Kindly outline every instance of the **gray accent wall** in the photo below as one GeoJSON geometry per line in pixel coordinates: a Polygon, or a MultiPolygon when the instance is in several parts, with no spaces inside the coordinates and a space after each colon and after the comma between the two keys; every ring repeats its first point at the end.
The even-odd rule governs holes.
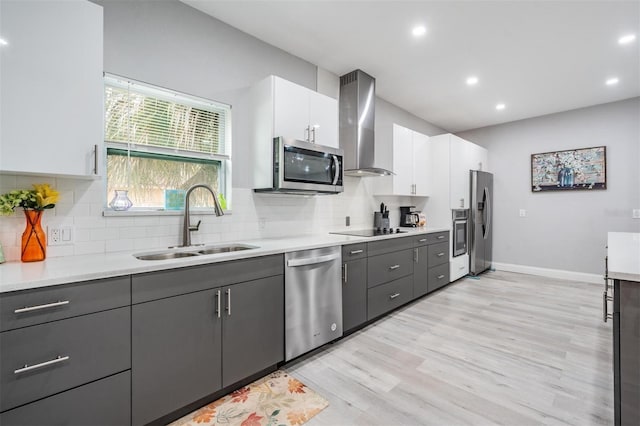
{"type": "Polygon", "coordinates": [[[459,133],[460,137],[486,147],[489,151],[489,163],[494,176],[495,209],[494,214],[494,262],[596,274],[603,274],[606,239],[609,231],[640,232],[640,219],[632,219],[632,209],[640,209],[640,97],[627,100],[467,131],[459,133]],[[530,154],[606,145],[607,190],[531,193],[530,154]],[[526,209],[526,217],[519,217],[520,209],[526,209]]]}

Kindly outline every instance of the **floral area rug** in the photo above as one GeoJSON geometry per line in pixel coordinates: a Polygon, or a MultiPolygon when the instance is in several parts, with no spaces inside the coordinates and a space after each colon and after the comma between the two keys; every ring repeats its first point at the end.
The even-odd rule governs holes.
{"type": "Polygon", "coordinates": [[[203,426],[214,425],[237,426],[291,426],[302,425],[329,405],[328,401],[305,385],[282,370],[277,371],[199,409],[170,424],[170,426],[203,426]]]}

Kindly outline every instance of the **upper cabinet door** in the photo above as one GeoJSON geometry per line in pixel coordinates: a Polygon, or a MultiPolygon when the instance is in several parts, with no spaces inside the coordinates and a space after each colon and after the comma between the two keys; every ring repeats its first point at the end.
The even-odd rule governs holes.
{"type": "Polygon", "coordinates": [[[450,141],[450,205],[451,209],[465,209],[469,208],[469,179],[470,181],[467,142],[451,134],[450,141]]]}
{"type": "Polygon", "coordinates": [[[103,11],[101,6],[82,0],[67,1],[54,0],[45,2],[3,2],[0,27],[8,44],[0,47],[0,112],[0,171],[6,172],[85,177],[92,177],[102,174],[100,162],[103,143],[103,11]]]}
{"type": "Polygon", "coordinates": [[[330,97],[313,91],[309,91],[309,124],[311,131],[311,142],[322,145],[339,148],[338,130],[339,126],[338,121],[338,103],[336,99],[330,97]]]}
{"type": "Polygon", "coordinates": [[[413,195],[414,188],[413,171],[413,144],[412,137],[413,131],[407,128],[394,124],[393,127],[393,172],[396,174],[391,177],[393,180],[393,195],[413,195]]]}
{"type": "Polygon", "coordinates": [[[273,137],[279,137],[279,136],[301,140],[308,140],[309,136],[309,89],[278,77],[274,77],[274,120],[273,137]]]}
{"type": "Polygon", "coordinates": [[[430,196],[429,179],[429,137],[423,134],[417,132],[413,132],[413,171],[414,195],[419,196],[430,196]]]}

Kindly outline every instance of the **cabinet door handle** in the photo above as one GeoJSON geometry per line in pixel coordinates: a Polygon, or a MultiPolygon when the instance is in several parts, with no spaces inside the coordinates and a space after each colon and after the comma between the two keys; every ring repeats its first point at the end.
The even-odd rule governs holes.
{"type": "Polygon", "coordinates": [[[59,301],[35,306],[25,307],[17,309],[14,310],[14,313],[19,314],[17,313],[22,313],[34,311],[44,309],[56,307],[66,305],[70,303],[69,299],[63,301],[59,301]]]}
{"type": "Polygon", "coordinates": [[[439,280],[444,278],[446,276],[444,275],[440,275],[436,278],[438,279],[439,279],[439,280]]]}
{"type": "Polygon", "coordinates": [[[231,316],[231,289],[227,289],[226,291],[227,299],[227,306],[226,308],[228,316],[231,316]]]}
{"type": "Polygon", "coordinates": [[[349,252],[351,253],[349,254],[353,255],[363,253],[363,250],[353,250],[349,252]]]}
{"type": "Polygon", "coordinates": [[[312,143],[316,143],[316,129],[315,125],[311,127],[312,139],[312,143]]]}
{"type": "Polygon", "coordinates": [[[221,292],[219,289],[216,293],[216,314],[217,318],[220,318],[221,316],[221,292]]]}
{"type": "Polygon", "coordinates": [[[305,129],[305,139],[307,142],[311,142],[310,137],[310,128],[308,125],[305,129]]]}
{"type": "Polygon", "coordinates": [[[443,239],[446,237],[443,235],[441,235],[436,238],[438,239],[441,240],[439,239],[443,239]]]}
{"type": "Polygon", "coordinates": [[[415,263],[419,263],[419,251],[416,247],[414,250],[414,259],[415,263]]]}
{"type": "Polygon", "coordinates": [[[400,293],[396,293],[389,296],[390,299],[394,299],[398,297],[399,295],[400,297],[400,293]]]}
{"type": "Polygon", "coordinates": [[[345,284],[347,283],[348,279],[348,265],[346,262],[343,266],[344,273],[343,276],[343,280],[345,284]]]}
{"type": "Polygon", "coordinates": [[[98,175],[98,156],[99,158],[98,149],[98,144],[95,144],[94,147],[94,174],[97,175],[98,175]]]}
{"type": "Polygon", "coordinates": [[[437,257],[441,257],[444,256],[445,253],[443,252],[440,253],[439,254],[438,252],[437,257]]]}
{"type": "Polygon", "coordinates": [[[399,268],[401,266],[397,264],[395,265],[393,265],[389,267],[389,270],[395,270],[399,268]]]}
{"type": "Polygon", "coordinates": [[[25,364],[24,366],[18,369],[14,370],[14,374],[18,374],[30,371],[48,366],[52,365],[69,360],[71,358],[68,356],[58,356],[51,360],[43,362],[38,364],[30,365],[25,364]]]}

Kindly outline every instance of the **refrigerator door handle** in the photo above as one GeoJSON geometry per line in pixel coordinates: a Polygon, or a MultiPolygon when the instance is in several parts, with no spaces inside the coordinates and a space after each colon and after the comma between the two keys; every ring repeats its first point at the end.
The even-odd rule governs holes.
{"type": "Polygon", "coordinates": [[[490,230],[491,223],[491,202],[488,187],[484,187],[484,197],[483,203],[485,208],[483,210],[483,238],[486,239],[489,234],[490,230]]]}

